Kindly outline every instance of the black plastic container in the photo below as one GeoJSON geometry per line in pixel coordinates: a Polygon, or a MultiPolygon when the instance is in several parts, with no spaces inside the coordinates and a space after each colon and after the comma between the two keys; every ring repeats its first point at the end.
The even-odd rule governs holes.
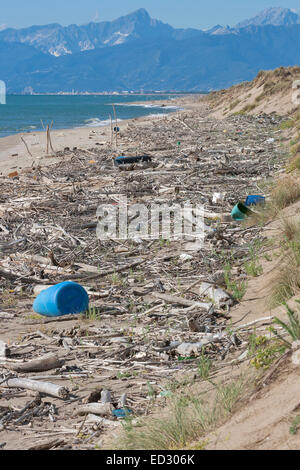
{"type": "Polygon", "coordinates": [[[152,160],[153,159],[149,156],[133,156],[129,157],[125,156],[121,156],[116,158],[115,158],[114,162],[116,166],[130,164],[139,163],[143,162],[141,163],[151,162],[152,160]]]}

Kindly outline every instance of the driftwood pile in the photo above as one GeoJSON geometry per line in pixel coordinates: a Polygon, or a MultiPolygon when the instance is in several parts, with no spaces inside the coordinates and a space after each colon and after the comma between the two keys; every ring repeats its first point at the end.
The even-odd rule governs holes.
{"type": "Polygon", "coordinates": [[[249,247],[253,240],[261,240],[260,229],[256,227],[245,229],[227,217],[233,206],[250,194],[262,194],[259,181],[273,175],[281,166],[282,151],[278,126],[282,118],[266,116],[234,116],[222,121],[212,120],[206,110],[174,114],[143,125],[133,122],[120,134],[118,154],[152,156],[152,165],[131,167],[128,171],[121,171],[112,164],[113,149],[109,146],[100,145],[87,151],[67,149],[59,154],[61,162],[41,169],[38,165],[20,172],[15,178],[0,177],[0,275],[2,287],[0,310],[1,327],[0,342],[0,448],[22,435],[22,446],[29,448],[94,448],[101,440],[104,430],[114,430],[121,424],[112,411],[131,409],[135,416],[147,414],[153,397],[163,400],[170,391],[178,373],[187,372],[196,374],[199,358],[204,350],[215,362],[230,360],[230,354],[240,356],[243,351],[242,326],[235,335],[228,327],[231,306],[236,302],[227,292],[224,277],[224,266],[228,261],[235,267],[235,277],[242,280],[246,277],[240,264],[249,254],[249,247]],[[189,202],[205,205],[206,225],[212,229],[207,232],[204,247],[199,250],[187,251],[188,241],[147,240],[137,237],[133,240],[101,241],[96,238],[96,210],[100,203],[117,203],[119,195],[126,195],[129,203],[189,202]],[[65,280],[80,282],[89,292],[91,309],[83,315],[49,319],[32,314],[33,298],[44,288],[65,280]],[[222,194],[221,201],[214,202],[214,193],[222,194]]]}

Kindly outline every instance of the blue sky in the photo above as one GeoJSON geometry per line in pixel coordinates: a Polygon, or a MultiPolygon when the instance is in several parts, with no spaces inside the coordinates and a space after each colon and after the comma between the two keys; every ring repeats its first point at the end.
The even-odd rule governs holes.
{"type": "Polygon", "coordinates": [[[190,0],[67,0],[52,0],[46,3],[39,0],[1,0],[0,9],[0,28],[7,27],[19,28],[38,24],[59,23],[63,25],[74,24],[83,24],[93,21],[100,21],[111,20],[127,14],[139,8],[146,8],[152,17],[168,23],[175,27],[207,28],[219,24],[232,26],[240,21],[253,16],[262,10],[274,6],[279,6],[294,9],[300,14],[300,7],[299,0],[190,0]]]}

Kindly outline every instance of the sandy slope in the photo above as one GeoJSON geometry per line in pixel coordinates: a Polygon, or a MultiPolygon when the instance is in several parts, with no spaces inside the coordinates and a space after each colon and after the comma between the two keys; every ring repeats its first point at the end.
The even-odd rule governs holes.
{"type": "MultiPolygon", "coordinates": [[[[286,115],[294,111],[297,107],[295,100],[295,89],[293,89],[293,83],[300,79],[300,67],[293,67],[283,68],[284,67],[271,71],[261,71],[254,80],[250,82],[241,83],[226,90],[221,90],[210,95],[209,100],[212,107],[214,117],[223,118],[232,114],[246,112],[250,114],[256,114],[265,113],[269,114],[274,113],[280,115],[286,115]]],[[[297,94],[299,104],[299,94],[297,94]]]]}

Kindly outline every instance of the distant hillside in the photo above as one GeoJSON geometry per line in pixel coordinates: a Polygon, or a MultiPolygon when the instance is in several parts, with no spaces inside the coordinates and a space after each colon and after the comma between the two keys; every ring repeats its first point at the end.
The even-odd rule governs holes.
{"type": "Polygon", "coordinates": [[[146,11],[142,9],[112,22],[92,23],[82,26],[71,25],[65,28],[59,25],[37,26],[21,30],[6,29],[0,32],[0,79],[6,81],[8,93],[21,93],[31,87],[35,92],[84,91],[119,91],[130,90],[209,91],[213,89],[226,88],[240,82],[252,80],[260,70],[300,65],[300,25],[294,13],[289,10],[273,9],[264,12],[255,19],[246,21],[244,27],[235,28],[223,27],[219,25],[207,31],[191,29],[176,29],[157,20],[152,19],[146,11]],[[264,24],[268,21],[284,25],[264,24]]]}

